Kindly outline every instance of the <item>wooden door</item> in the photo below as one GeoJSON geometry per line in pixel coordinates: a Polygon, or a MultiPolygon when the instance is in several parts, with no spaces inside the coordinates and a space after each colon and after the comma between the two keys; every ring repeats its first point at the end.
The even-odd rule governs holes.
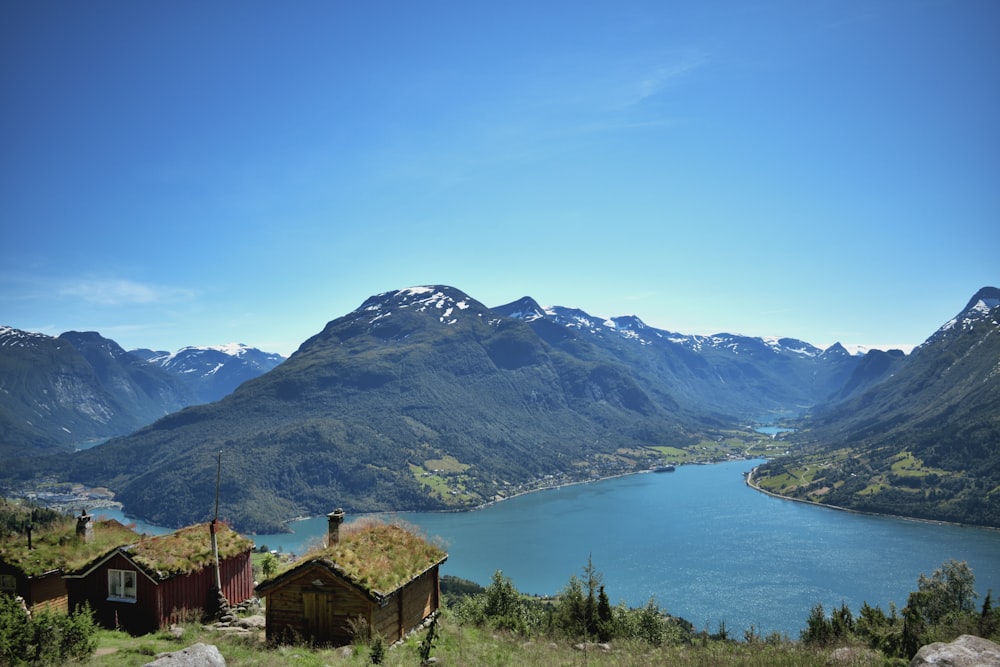
{"type": "Polygon", "coordinates": [[[318,643],[328,643],[335,640],[335,635],[341,634],[338,627],[339,624],[335,616],[335,596],[332,592],[318,591],[303,591],[304,617],[308,637],[318,643]]]}

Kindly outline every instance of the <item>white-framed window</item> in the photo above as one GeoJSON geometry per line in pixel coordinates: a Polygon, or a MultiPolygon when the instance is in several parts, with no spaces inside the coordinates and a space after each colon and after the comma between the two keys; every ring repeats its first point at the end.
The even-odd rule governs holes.
{"type": "Polygon", "coordinates": [[[0,574],[0,591],[13,592],[16,590],[16,576],[11,574],[0,574]]]}
{"type": "Polygon", "coordinates": [[[136,572],[133,570],[124,570],[108,569],[108,598],[112,600],[134,602],[136,599],[136,587],[137,583],[136,572]]]}

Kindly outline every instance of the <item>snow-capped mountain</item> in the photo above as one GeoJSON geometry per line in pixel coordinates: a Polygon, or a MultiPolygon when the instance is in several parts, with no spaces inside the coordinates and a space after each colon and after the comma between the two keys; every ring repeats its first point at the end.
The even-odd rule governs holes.
{"type": "Polygon", "coordinates": [[[834,400],[814,410],[791,458],[781,461],[762,473],[794,478],[793,470],[807,469],[818,471],[808,484],[792,483],[781,491],[795,497],[865,511],[1000,527],[1000,518],[995,489],[1000,488],[1000,301],[1000,289],[991,286],[978,291],[959,314],[944,324],[905,359],[900,351],[870,352],[834,400]],[[916,469],[931,472],[935,478],[899,474],[899,460],[914,460],[916,469]],[[926,485],[917,490],[912,480],[926,485]]]}
{"type": "Polygon", "coordinates": [[[47,345],[52,341],[52,337],[43,334],[16,329],[8,326],[0,325],[0,348],[12,348],[35,349],[42,345],[47,345]]]}
{"type": "Polygon", "coordinates": [[[943,325],[939,329],[924,345],[939,338],[948,336],[952,332],[967,331],[983,325],[998,327],[996,309],[1000,304],[1000,288],[992,287],[984,287],[976,293],[961,312],[943,325]]]}
{"type": "Polygon", "coordinates": [[[93,332],[68,332],[55,337],[0,326],[0,449],[20,452],[68,449],[87,446],[131,431],[194,402],[192,393],[168,373],[128,354],[116,343],[93,332]]]}
{"type": "Polygon", "coordinates": [[[284,357],[275,353],[268,353],[240,343],[232,343],[219,346],[187,346],[173,353],[143,349],[133,350],[132,354],[171,373],[194,391],[199,402],[211,402],[226,396],[242,383],[266,373],[284,361],[284,357]]]}
{"type": "Polygon", "coordinates": [[[618,359],[627,359],[634,368],[652,370],[652,381],[666,383],[676,395],[688,397],[691,403],[731,416],[742,413],[751,418],[760,417],[772,410],[804,409],[825,399],[846,381],[861,358],[853,356],[838,343],[825,350],[800,340],[784,337],[764,338],[722,333],[707,336],[683,334],[651,327],[634,315],[605,318],[593,316],[580,309],[557,306],[542,307],[531,297],[491,309],[496,313],[528,323],[544,340],[559,346],[570,345],[567,338],[587,340],[613,352],[618,359]]]}
{"type": "MultiPolygon", "coordinates": [[[[778,354],[794,354],[806,357],[817,357],[824,353],[823,349],[797,339],[782,337],[750,337],[736,334],[720,333],[708,336],[681,334],[648,326],[638,317],[633,315],[604,318],[594,317],[579,309],[556,306],[541,307],[531,297],[524,297],[520,300],[492,309],[509,317],[529,322],[543,317],[568,328],[596,335],[615,335],[642,343],[668,342],[699,353],[707,349],[729,350],[734,353],[754,354],[770,350],[778,354]]],[[[838,352],[847,350],[837,344],[838,352]]]]}

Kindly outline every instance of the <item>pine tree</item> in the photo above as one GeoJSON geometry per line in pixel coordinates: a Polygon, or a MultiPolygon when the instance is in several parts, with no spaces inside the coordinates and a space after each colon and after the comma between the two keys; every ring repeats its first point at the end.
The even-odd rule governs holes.
{"type": "Polygon", "coordinates": [[[612,623],[613,613],[603,585],[601,585],[599,591],[597,609],[598,622],[597,625],[597,634],[599,639],[603,642],[610,641],[613,633],[612,628],[612,623]]]}

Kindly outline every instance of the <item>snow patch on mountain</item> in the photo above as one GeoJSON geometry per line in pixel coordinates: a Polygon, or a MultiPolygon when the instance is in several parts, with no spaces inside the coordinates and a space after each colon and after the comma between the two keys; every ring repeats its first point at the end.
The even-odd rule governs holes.
{"type": "Polygon", "coordinates": [[[0,325],[0,347],[30,347],[46,341],[50,341],[58,340],[44,334],[25,331],[4,325],[0,325]]]}
{"type": "Polygon", "coordinates": [[[439,321],[445,324],[455,324],[458,320],[453,316],[456,310],[463,311],[471,308],[470,300],[464,295],[458,298],[448,292],[461,293],[451,288],[444,288],[428,286],[418,286],[380,294],[367,300],[358,310],[368,313],[370,317],[367,323],[372,324],[383,318],[390,316],[394,309],[411,308],[419,312],[438,310],[443,311],[438,317],[439,321]]]}
{"type": "MultiPolygon", "coordinates": [[[[987,320],[992,310],[1000,306],[1000,297],[984,297],[977,300],[956,317],[952,319],[941,327],[940,331],[944,332],[956,327],[960,326],[962,330],[967,330],[973,328],[976,324],[987,320]]],[[[992,325],[997,325],[996,321],[991,321],[992,325]]]]}

